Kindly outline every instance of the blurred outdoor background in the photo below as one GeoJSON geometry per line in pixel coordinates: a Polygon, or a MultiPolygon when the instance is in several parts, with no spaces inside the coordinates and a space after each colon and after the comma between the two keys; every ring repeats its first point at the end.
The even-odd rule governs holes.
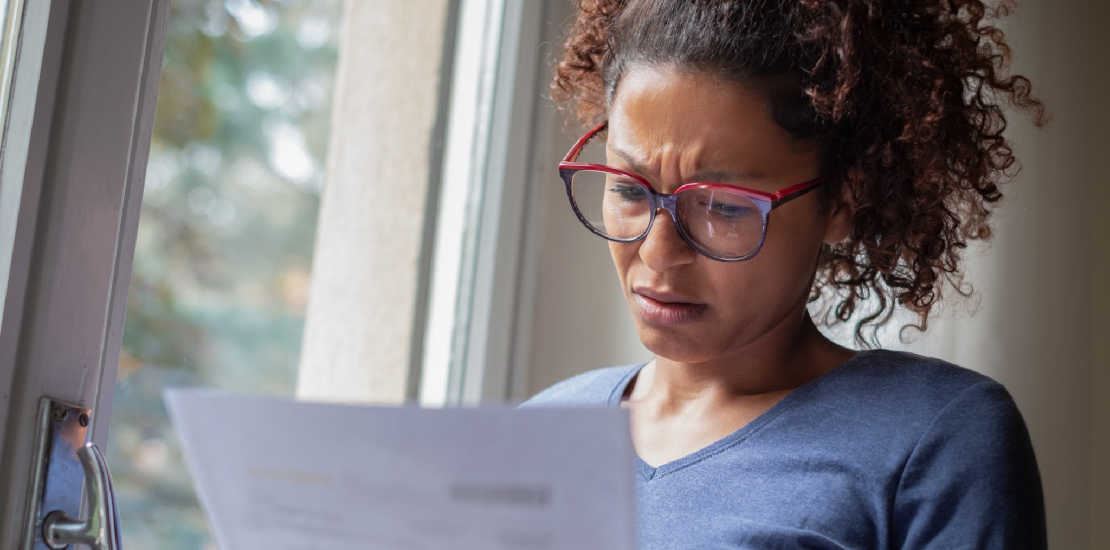
{"type": "Polygon", "coordinates": [[[293,395],[328,139],[342,2],[338,0],[173,0],[128,306],[123,348],[112,414],[110,456],[126,545],[132,548],[193,549],[213,546],[162,402],[165,387],[204,385],[249,392],[293,395]]]}

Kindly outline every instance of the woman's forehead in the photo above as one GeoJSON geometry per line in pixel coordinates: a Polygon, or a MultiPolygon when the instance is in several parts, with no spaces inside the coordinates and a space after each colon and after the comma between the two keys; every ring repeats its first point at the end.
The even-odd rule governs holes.
{"type": "Polygon", "coordinates": [[[630,73],[627,87],[620,90],[615,98],[610,114],[605,153],[610,162],[622,165],[646,177],[671,181],[705,181],[742,182],[756,185],[809,176],[818,163],[815,144],[800,144],[771,118],[764,96],[738,85],[725,86],[715,81],[703,86],[703,78],[678,72],[663,74],[646,72],[630,73]]]}
{"type": "Polygon", "coordinates": [[[670,106],[669,110],[658,112],[664,118],[673,113],[673,123],[701,121],[721,121],[725,119],[750,119],[753,123],[772,122],[767,93],[762,90],[762,86],[751,85],[710,72],[675,68],[667,66],[633,65],[622,75],[610,106],[611,116],[627,110],[643,117],[642,109],[655,109],[661,105],[670,106]]]}
{"type": "Polygon", "coordinates": [[[749,150],[769,146],[787,145],[791,138],[772,118],[767,100],[762,94],[744,86],[684,71],[639,69],[626,74],[610,108],[608,137],[621,151],[646,153],[667,147],[703,148],[707,154],[720,149],[749,150]]]}

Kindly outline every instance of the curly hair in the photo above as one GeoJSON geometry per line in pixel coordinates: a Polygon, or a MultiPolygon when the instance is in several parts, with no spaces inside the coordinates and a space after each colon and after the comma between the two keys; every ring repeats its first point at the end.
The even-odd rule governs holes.
{"type": "Polygon", "coordinates": [[[1001,103],[1032,113],[1035,125],[1042,126],[1047,119],[1043,103],[1032,95],[1028,78],[1008,73],[1012,53],[1001,30],[990,22],[1012,12],[1013,0],[990,7],[978,0],[580,0],[552,84],[553,99],[586,126],[603,119],[623,73],[632,64],[665,64],[687,70],[706,71],[739,81],[778,82],[767,89],[773,117],[791,136],[819,141],[822,175],[828,179],[822,204],[837,196],[852,207],[849,237],[822,250],[809,301],[825,304],[817,319],[828,326],[861,316],[855,326],[856,341],[865,346],[877,341],[877,329],[889,320],[898,304],[916,314],[918,321],[911,326],[923,331],[947,284],[965,298],[972,292],[960,272],[961,254],[970,240],[990,239],[989,215],[1002,196],[999,186],[1018,174],[1014,154],[1003,134],[1007,124],[1001,103]],[[868,339],[863,334],[868,326],[876,330],[868,339]]]}

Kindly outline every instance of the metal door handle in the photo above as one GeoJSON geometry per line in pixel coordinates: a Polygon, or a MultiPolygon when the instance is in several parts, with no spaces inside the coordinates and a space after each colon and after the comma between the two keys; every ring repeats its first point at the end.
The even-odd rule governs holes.
{"type": "Polygon", "coordinates": [[[89,442],[76,451],[84,472],[85,485],[84,490],[89,518],[82,520],[72,518],[62,511],[53,511],[43,520],[42,536],[48,548],[62,550],[69,544],[81,544],[90,546],[94,550],[121,550],[120,532],[111,478],[105,457],[94,443],[89,442]]]}

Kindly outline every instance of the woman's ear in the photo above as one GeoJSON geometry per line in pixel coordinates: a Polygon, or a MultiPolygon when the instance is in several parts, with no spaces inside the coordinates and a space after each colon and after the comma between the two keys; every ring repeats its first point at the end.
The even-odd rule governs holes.
{"type": "Polygon", "coordinates": [[[829,211],[823,241],[829,245],[834,245],[846,239],[850,235],[851,228],[853,209],[846,191],[841,196],[834,199],[829,199],[833,202],[828,205],[829,211]]]}

